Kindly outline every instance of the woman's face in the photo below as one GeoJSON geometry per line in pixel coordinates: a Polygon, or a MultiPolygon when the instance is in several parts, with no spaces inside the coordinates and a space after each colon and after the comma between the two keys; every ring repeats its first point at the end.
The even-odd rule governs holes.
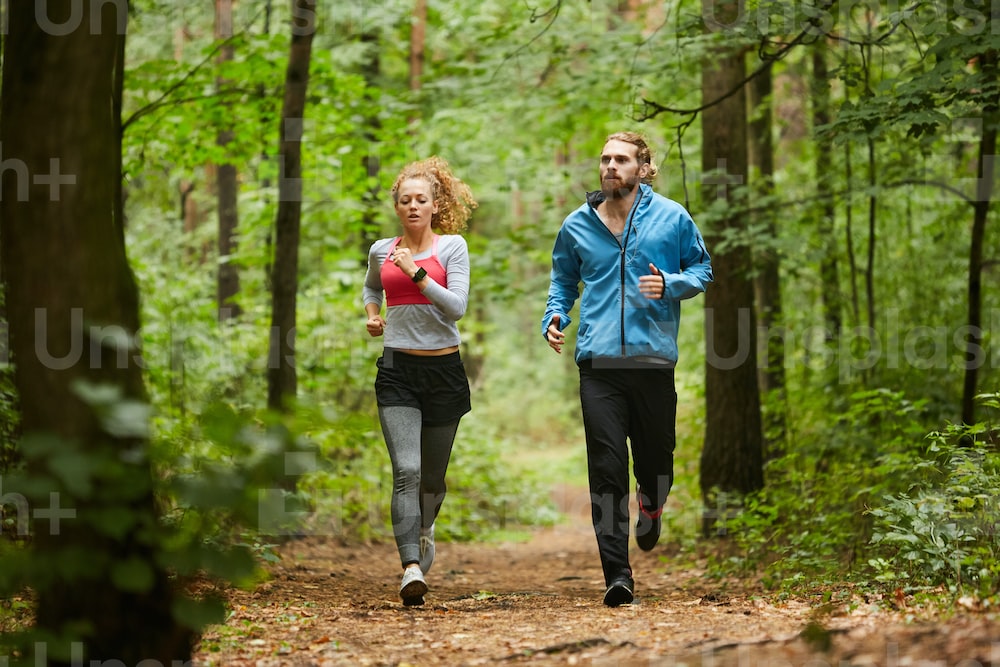
{"type": "Polygon", "coordinates": [[[405,228],[417,230],[431,225],[433,214],[437,212],[437,206],[433,198],[432,184],[420,178],[412,178],[403,181],[398,188],[395,207],[397,215],[405,228]]]}

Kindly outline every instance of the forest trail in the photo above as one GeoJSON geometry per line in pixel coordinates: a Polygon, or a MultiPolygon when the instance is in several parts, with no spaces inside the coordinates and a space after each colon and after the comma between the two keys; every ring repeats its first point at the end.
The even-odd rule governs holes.
{"type": "Polygon", "coordinates": [[[252,591],[228,592],[232,612],[224,625],[210,627],[198,647],[196,667],[289,667],[359,665],[662,665],[672,667],[964,667],[1000,665],[1000,616],[965,610],[939,618],[913,619],[902,597],[894,610],[858,599],[823,604],[822,598],[782,600],[675,568],[662,546],[646,554],[633,546],[632,563],[636,581],[636,604],[611,609],[602,605],[603,581],[592,531],[575,493],[564,491],[555,499],[570,511],[568,523],[535,531],[526,543],[438,543],[437,558],[428,578],[430,589],[424,607],[402,607],[396,592],[400,575],[393,543],[349,544],[335,537],[311,537],[286,543],[268,581],[252,591]]]}

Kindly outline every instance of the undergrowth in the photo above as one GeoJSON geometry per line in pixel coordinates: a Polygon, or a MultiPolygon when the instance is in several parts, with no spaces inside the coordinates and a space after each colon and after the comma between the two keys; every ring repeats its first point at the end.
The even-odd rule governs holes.
{"type": "MultiPolygon", "coordinates": [[[[901,392],[875,390],[855,393],[835,428],[813,444],[800,446],[768,464],[766,488],[742,499],[742,509],[724,522],[724,537],[710,559],[709,573],[715,577],[735,576],[758,579],[767,590],[805,592],[846,585],[877,594],[891,593],[939,598],[972,596],[988,605],[1000,601],[1000,565],[996,538],[998,509],[995,491],[1000,485],[1000,457],[989,422],[968,427],[953,425],[928,433],[919,431],[921,401],[909,401],[901,392]]],[[[984,407],[997,408],[997,395],[981,396],[984,407]]]]}

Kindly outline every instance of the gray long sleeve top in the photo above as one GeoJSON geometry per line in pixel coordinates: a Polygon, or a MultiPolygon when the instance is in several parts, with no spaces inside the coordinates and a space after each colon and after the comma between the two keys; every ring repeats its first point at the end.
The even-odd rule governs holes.
{"type": "MultiPolygon", "coordinates": [[[[456,322],[466,313],[470,280],[470,266],[468,248],[465,238],[458,235],[440,235],[437,245],[437,259],[447,273],[447,288],[429,277],[422,294],[432,303],[395,305],[386,309],[384,339],[384,347],[402,349],[434,350],[455,346],[462,342],[456,322]]],[[[368,256],[368,266],[363,289],[364,305],[377,304],[381,310],[384,296],[380,270],[396,237],[379,240],[372,244],[368,256]]],[[[433,248],[412,257],[415,261],[430,257],[433,252],[433,248]]]]}

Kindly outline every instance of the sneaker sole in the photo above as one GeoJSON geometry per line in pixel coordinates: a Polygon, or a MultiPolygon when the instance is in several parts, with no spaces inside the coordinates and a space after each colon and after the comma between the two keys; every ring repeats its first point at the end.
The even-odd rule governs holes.
{"type": "Polygon", "coordinates": [[[423,596],[427,593],[428,589],[426,582],[417,580],[410,583],[399,591],[399,593],[405,606],[416,606],[424,604],[424,600],[423,596]]]}
{"type": "Polygon", "coordinates": [[[634,599],[634,594],[626,586],[616,585],[608,588],[604,598],[604,604],[610,607],[616,607],[625,604],[631,604],[634,599]]]}
{"type": "Polygon", "coordinates": [[[652,551],[656,546],[659,540],[659,535],[656,536],[656,539],[652,539],[647,536],[640,536],[636,535],[636,543],[640,550],[647,552],[652,551]]]}

